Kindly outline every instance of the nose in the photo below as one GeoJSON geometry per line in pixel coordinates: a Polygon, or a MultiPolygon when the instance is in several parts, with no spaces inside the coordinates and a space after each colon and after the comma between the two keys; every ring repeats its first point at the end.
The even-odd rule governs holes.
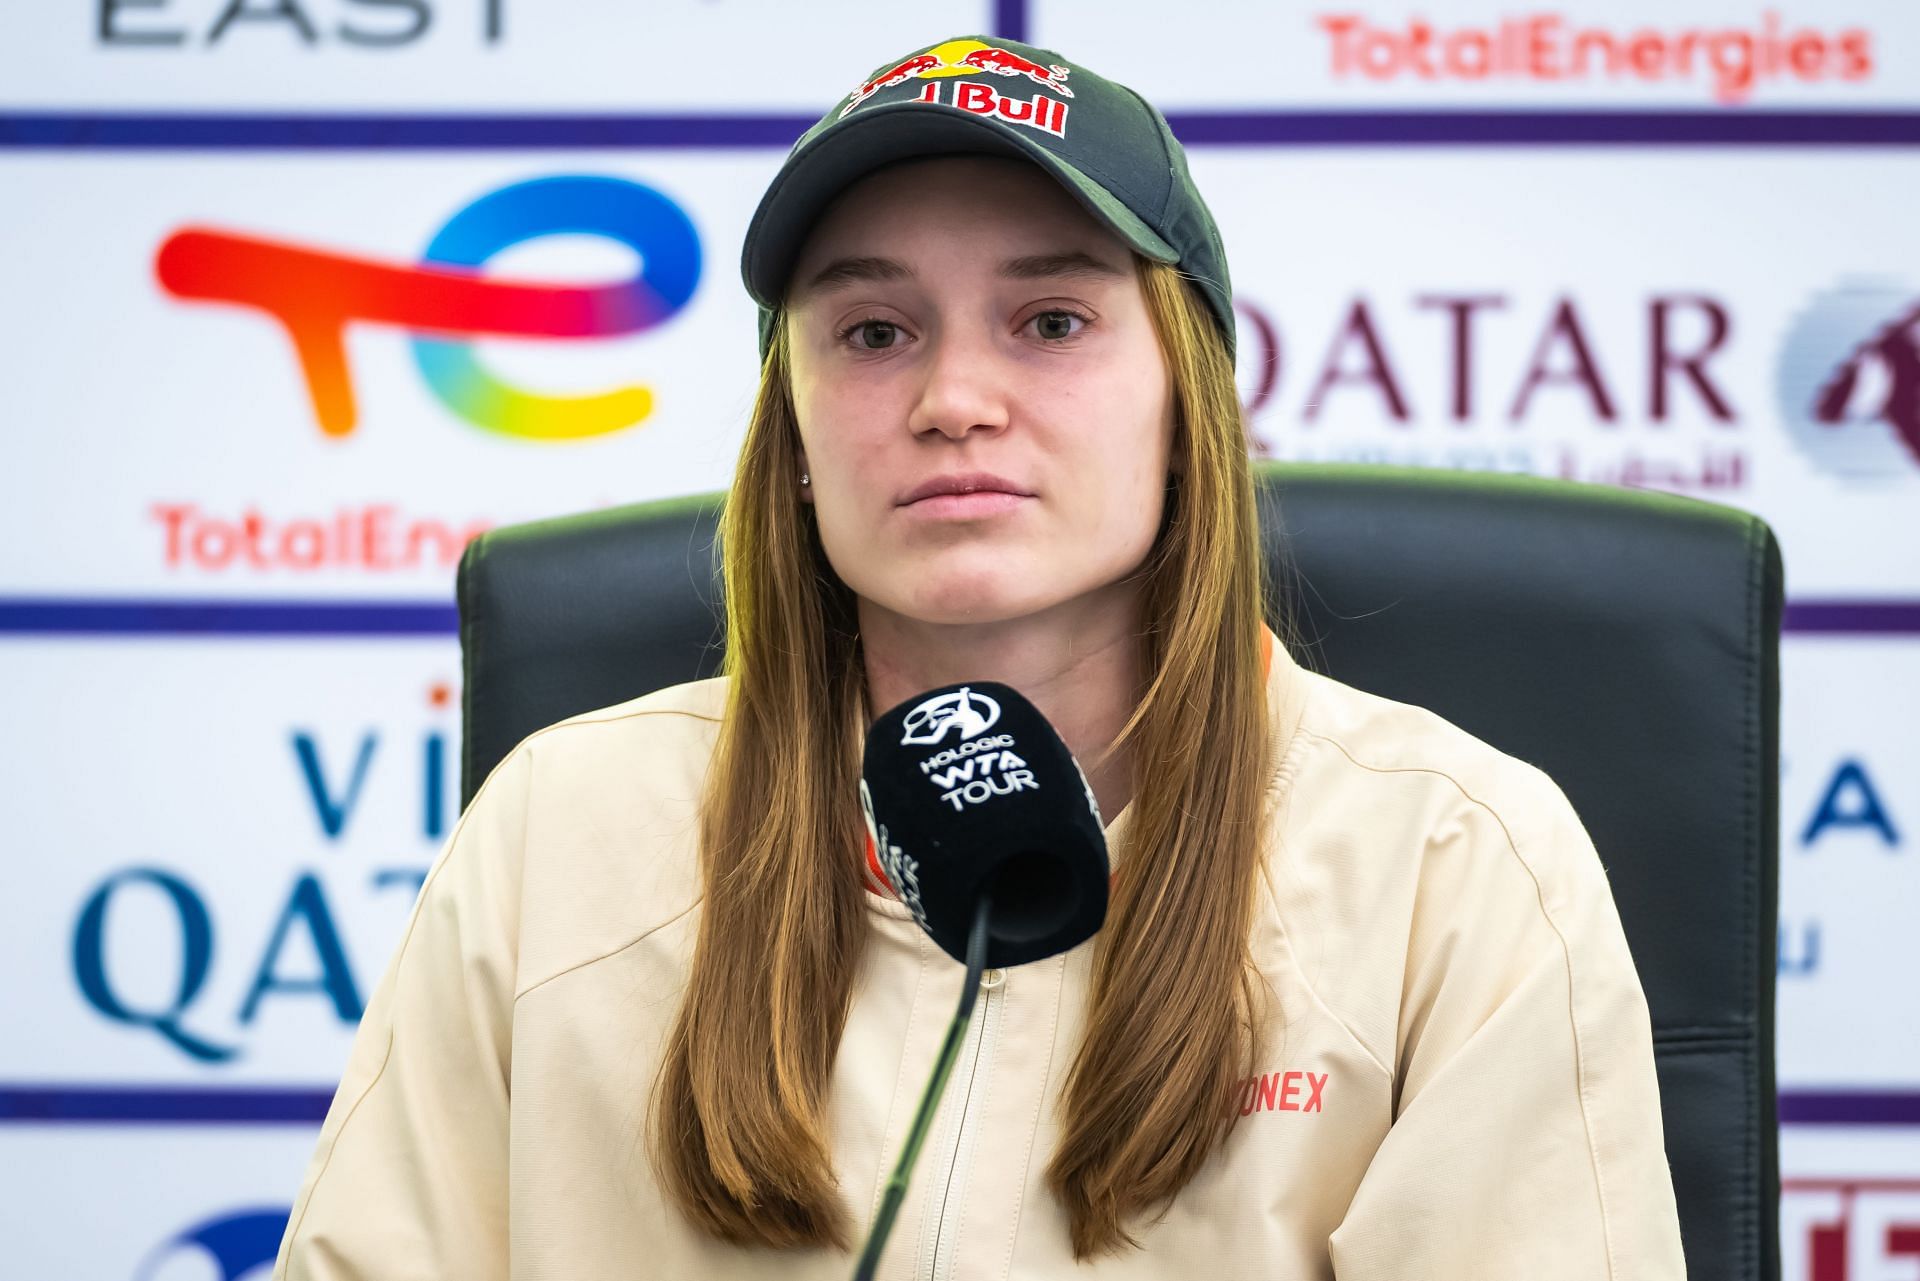
{"type": "Polygon", "coordinates": [[[936,339],[937,346],[924,363],[925,381],[907,422],[910,429],[919,438],[934,432],[956,441],[978,431],[997,432],[1009,426],[1012,398],[1010,380],[990,336],[949,332],[936,339]]]}

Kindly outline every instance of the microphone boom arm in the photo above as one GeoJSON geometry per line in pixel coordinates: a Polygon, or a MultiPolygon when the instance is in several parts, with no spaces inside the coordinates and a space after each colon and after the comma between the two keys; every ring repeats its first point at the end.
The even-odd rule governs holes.
{"type": "Polygon", "coordinates": [[[966,946],[966,974],[958,1008],[940,1051],[935,1067],[889,1181],[854,1275],[854,1281],[871,1281],[907,1189],[909,1179],[956,1061],[971,1018],[985,966],[989,935],[990,895],[982,894],[976,907],[966,946]]]}

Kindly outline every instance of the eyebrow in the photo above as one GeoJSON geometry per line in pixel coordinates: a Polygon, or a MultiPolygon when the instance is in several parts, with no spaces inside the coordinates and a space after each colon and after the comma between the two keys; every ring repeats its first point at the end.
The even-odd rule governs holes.
{"type": "MultiPolygon", "coordinates": [[[[1019,257],[1002,262],[999,273],[1002,278],[1020,280],[1074,278],[1095,280],[1124,278],[1127,272],[1081,250],[1019,257]]],[[[800,292],[806,293],[858,283],[909,280],[914,278],[914,271],[898,261],[879,257],[847,257],[832,261],[805,283],[800,292]]]]}
{"type": "Polygon", "coordinates": [[[857,283],[894,281],[914,278],[912,271],[899,261],[877,257],[848,257],[832,261],[805,283],[800,292],[805,293],[857,283]]]}
{"type": "Polygon", "coordinates": [[[1002,264],[1000,274],[1003,278],[1022,280],[1052,278],[1113,279],[1123,278],[1127,273],[1120,268],[1082,251],[1035,255],[1010,260],[1002,264]]]}

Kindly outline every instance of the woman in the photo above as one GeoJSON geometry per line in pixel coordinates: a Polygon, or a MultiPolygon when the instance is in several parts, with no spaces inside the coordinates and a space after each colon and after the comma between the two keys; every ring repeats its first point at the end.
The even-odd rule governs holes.
{"type": "Polygon", "coordinates": [[[871,715],[933,685],[999,679],[1033,699],[1088,768],[1116,866],[1105,929],[1068,955],[988,976],[968,1042],[881,1271],[891,1277],[1667,1278],[1683,1273],[1644,1003],[1598,859],[1565,799],[1546,777],[1431,716],[1305,672],[1264,628],[1251,486],[1233,378],[1231,297],[1218,236],[1163,120],[1135,95],[1048,51],[963,38],[886,65],[796,145],[749,228],[744,271],[763,312],[764,376],[724,523],[729,621],[728,675],[580,717],[530,737],[487,780],[424,888],[407,936],[368,1011],[282,1248],[276,1277],[845,1277],[958,996],[961,969],[921,934],[862,849],[856,763],[871,715]]]}

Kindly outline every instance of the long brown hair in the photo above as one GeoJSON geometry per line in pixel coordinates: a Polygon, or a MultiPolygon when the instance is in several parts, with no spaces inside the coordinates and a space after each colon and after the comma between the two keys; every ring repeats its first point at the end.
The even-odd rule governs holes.
{"type": "MultiPolygon", "coordinates": [[[[852,1245],[833,1170],[824,1104],[865,938],[857,757],[864,680],[851,594],[832,571],[793,481],[800,435],[789,390],[785,324],[776,325],[722,527],[727,615],[727,705],[703,805],[703,903],[688,985],[655,1090],[653,1156],[669,1195],[692,1224],[718,1238],[747,1245],[852,1245]]],[[[1141,571],[1144,691],[1118,742],[1130,750],[1134,795],[1105,928],[1096,939],[1085,1036],[1064,1087],[1061,1137],[1046,1176],[1067,1214],[1078,1259],[1136,1244],[1127,1222],[1166,1204],[1199,1170],[1233,1125],[1232,1085],[1247,1075],[1263,1006],[1249,951],[1270,751],[1263,668],[1261,565],[1249,465],[1232,362],[1204,302],[1173,267],[1136,258],[1139,279],[1170,373],[1175,405],[1174,470],[1162,532],[1141,571]]]]}

